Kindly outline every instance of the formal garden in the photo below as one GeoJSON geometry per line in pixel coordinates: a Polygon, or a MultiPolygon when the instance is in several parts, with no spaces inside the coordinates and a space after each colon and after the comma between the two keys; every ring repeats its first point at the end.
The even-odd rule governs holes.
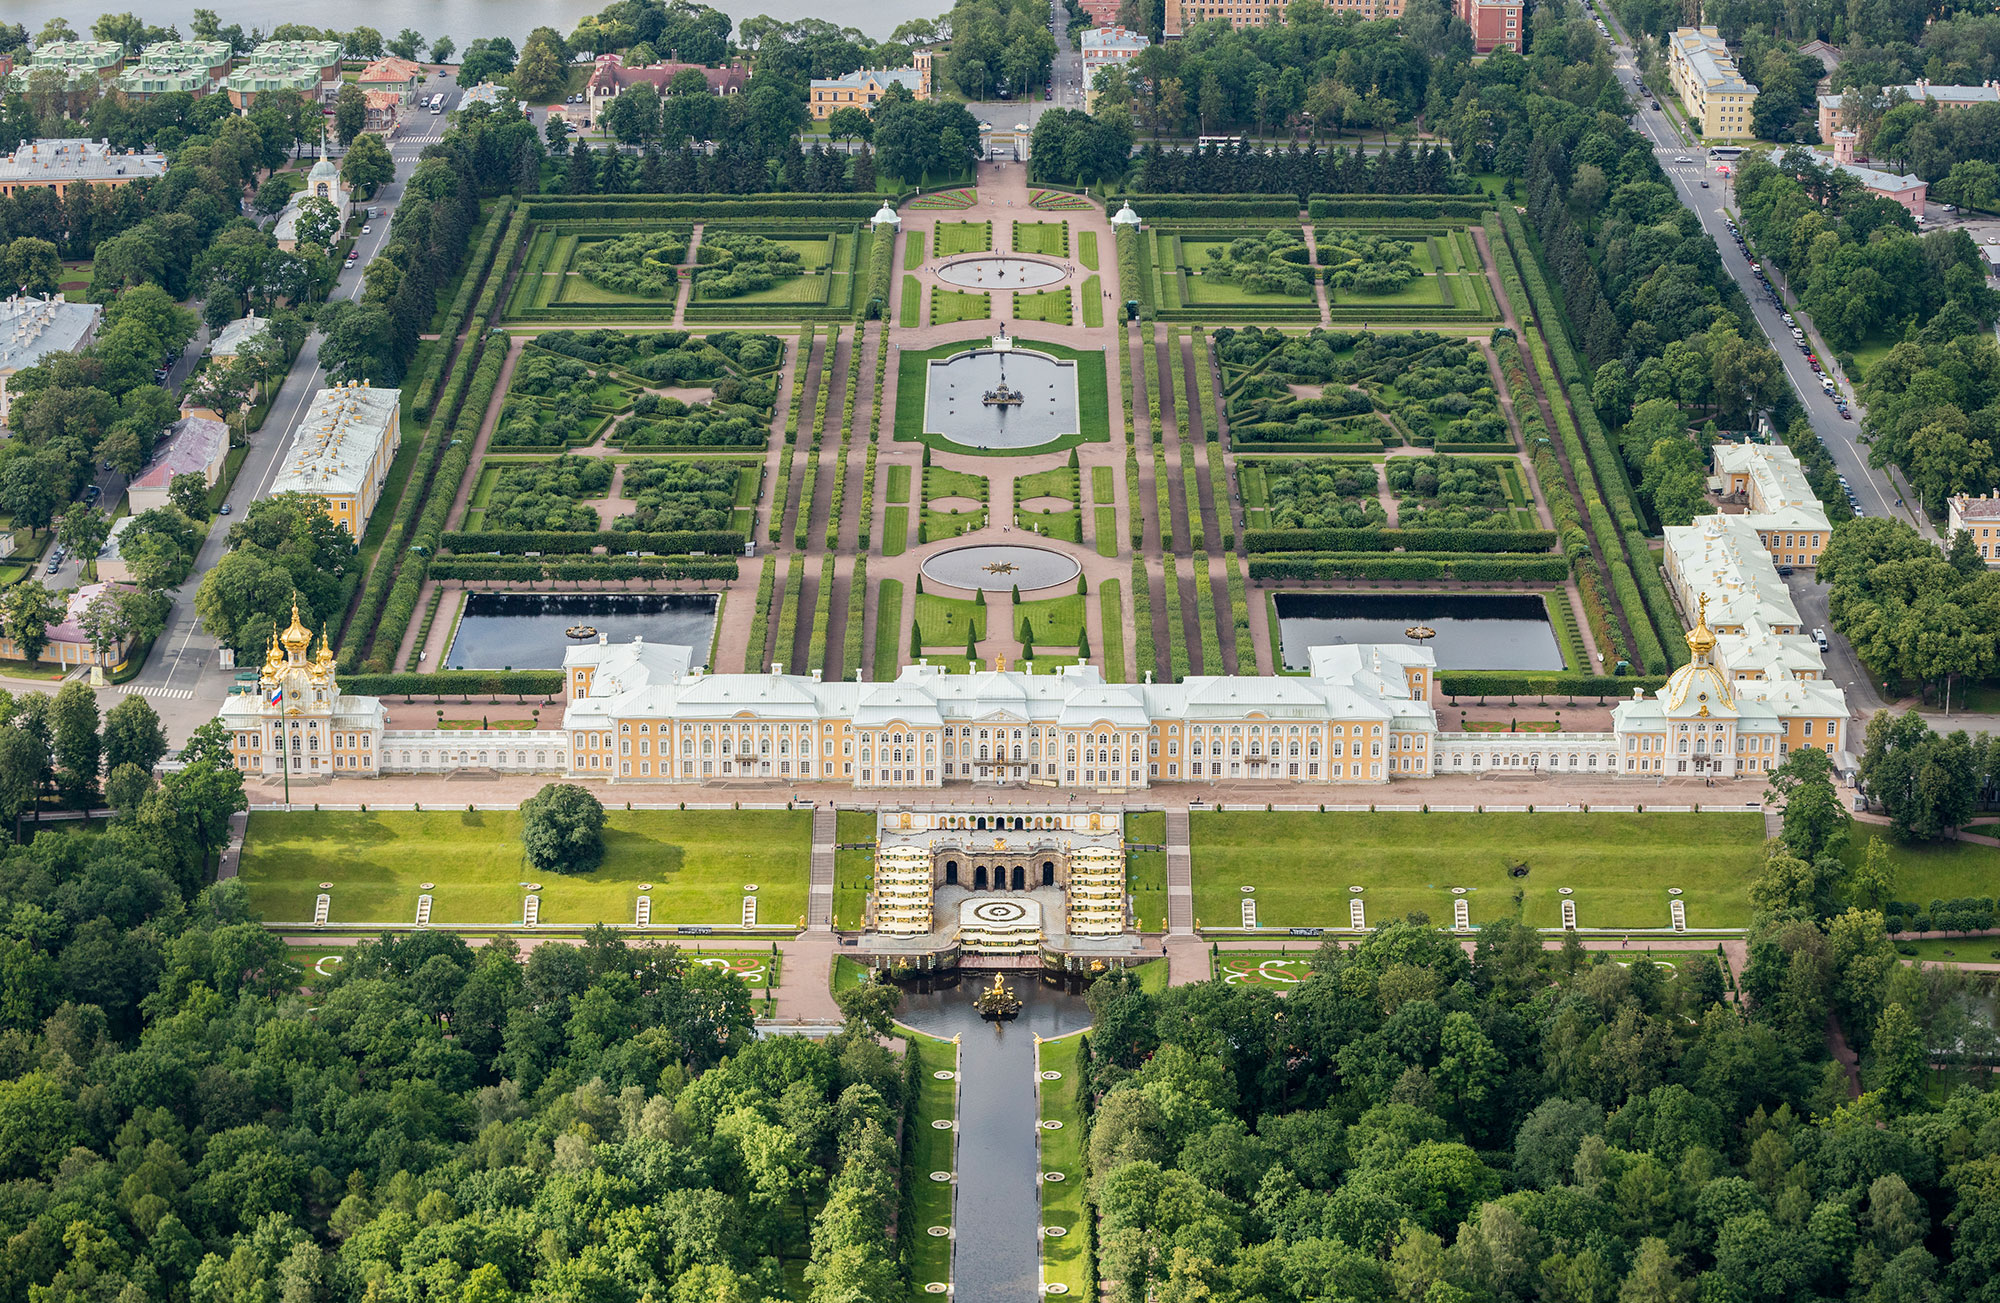
{"type": "Polygon", "coordinates": [[[1234,446],[1250,451],[1298,446],[1334,451],[1375,451],[1387,446],[1425,446],[1442,452],[1501,451],[1512,448],[1512,436],[1501,410],[1484,354],[1475,344],[1434,332],[1380,333],[1316,328],[1301,334],[1259,327],[1220,327],[1213,333],[1234,446]]]}
{"type": "Polygon", "coordinates": [[[780,336],[755,332],[623,331],[554,331],[535,337],[519,358],[492,439],[494,449],[562,449],[602,443],[624,448],[762,448],[768,439],[779,373],[788,346],[780,336]]]}

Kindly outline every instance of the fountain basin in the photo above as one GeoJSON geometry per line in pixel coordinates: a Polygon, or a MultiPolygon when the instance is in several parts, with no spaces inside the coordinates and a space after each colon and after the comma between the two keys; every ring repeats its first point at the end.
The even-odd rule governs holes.
{"type": "Polygon", "coordinates": [[[1030,449],[1080,431],[1077,364],[1010,343],[1006,348],[976,348],[927,363],[923,430],[969,448],[1030,449]],[[1002,404],[986,400],[1003,389],[1020,399],[1002,404]]]}
{"type": "Polygon", "coordinates": [[[1068,555],[1040,547],[1008,544],[985,544],[951,549],[931,556],[921,565],[924,578],[956,588],[1006,592],[1018,586],[1024,593],[1071,583],[1081,571],[1080,564],[1068,555]]]}
{"type": "Polygon", "coordinates": [[[954,286],[974,290],[1034,290],[1058,283],[1067,277],[1061,265],[1018,256],[980,255],[950,260],[936,268],[937,279],[954,286]]]}

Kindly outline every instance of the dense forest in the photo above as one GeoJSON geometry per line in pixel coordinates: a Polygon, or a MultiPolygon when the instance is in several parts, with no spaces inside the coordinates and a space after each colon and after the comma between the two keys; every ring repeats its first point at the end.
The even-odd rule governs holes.
{"type": "Polygon", "coordinates": [[[1973,1029],[1966,979],[1896,965],[1878,913],[1852,909],[1828,917],[1801,903],[1759,915],[1738,1000],[1714,955],[1679,956],[1672,970],[1639,955],[1545,950],[1534,932],[1505,922],[1483,928],[1473,956],[1421,918],[1386,926],[1352,949],[1325,946],[1312,976],[1281,1000],[1269,990],[1210,983],[1149,995],[1121,976],[1092,988],[1087,1085],[1095,1104],[1086,1153],[1101,1227],[1101,1271],[1120,1303],[1142,1300],[1629,1303],[1830,1299],[1921,1301],[2000,1299],[2000,1099],[1965,1087],[1945,1095],[1926,1066],[1928,1047],[1992,1050],[1991,1028],[1973,1029]],[[1855,1099],[1823,1040],[1830,1012],[1863,1048],[1862,1095],[1855,1099]]]}

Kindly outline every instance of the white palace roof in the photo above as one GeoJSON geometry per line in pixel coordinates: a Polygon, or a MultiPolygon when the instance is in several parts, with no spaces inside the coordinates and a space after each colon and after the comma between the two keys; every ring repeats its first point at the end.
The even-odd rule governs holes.
{"type": "Polygon", "coordinates": [[[1315,648],[1311,676],[1194,676],[1179,684],[1112,684],[1093,665],[1067,665],[1054,675],[995,669],[959,675],[925,663],[904,667],[894,683],[874,684],[781,673],[709,674],[691,670],[688,649],[634,641],[626,644],[573,646],[566,655],[565,670],[596,666],[588,696],[568,703],[567,727],[602,727],[607,721],[640,717],[724,720],[747,714],[772,719],[839,719],[863,728],[1022,721],[1077,729],[1098,725],[1140,729],[1158,721],[1239,720],[1255,714],[1268,718],[1377,720],[1402,728],[1435,729],[1435,710],[1408,687],[1408,667],[1435,668],[1430,649],[1387,646],[1335,646],[1315,648]]]}

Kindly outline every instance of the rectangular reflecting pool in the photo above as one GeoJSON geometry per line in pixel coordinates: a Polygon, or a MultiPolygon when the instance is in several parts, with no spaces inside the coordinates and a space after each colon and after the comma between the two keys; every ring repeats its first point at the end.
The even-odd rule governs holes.
{"type": "Polygon", "coordinates": [[[1412,644],[1405,631],[1418,625],[1436,630],[1429,642],[1440,670],[1562,671],[1566,664],[1542,596],[1529,594],[1327,593],[1281,593],[1274,596],[1279,623],[1284,667],[1290,672],[1310,669],[1310,648],[1321,645],[1391,643],[1412,644]]]}
{"type": "Polygon", "coordinates": [[[689,646],[692,667],[706,667],[718,609],[718,597],[712,594],[544,594],[523,595],[476,593],[468,595],[463,613],[445,657],[444,669],[560,669],[566,648],[581,642],[565,635],[571,627],[588,626],[616,644],[640,637],[651,643],[689,646]]]}

